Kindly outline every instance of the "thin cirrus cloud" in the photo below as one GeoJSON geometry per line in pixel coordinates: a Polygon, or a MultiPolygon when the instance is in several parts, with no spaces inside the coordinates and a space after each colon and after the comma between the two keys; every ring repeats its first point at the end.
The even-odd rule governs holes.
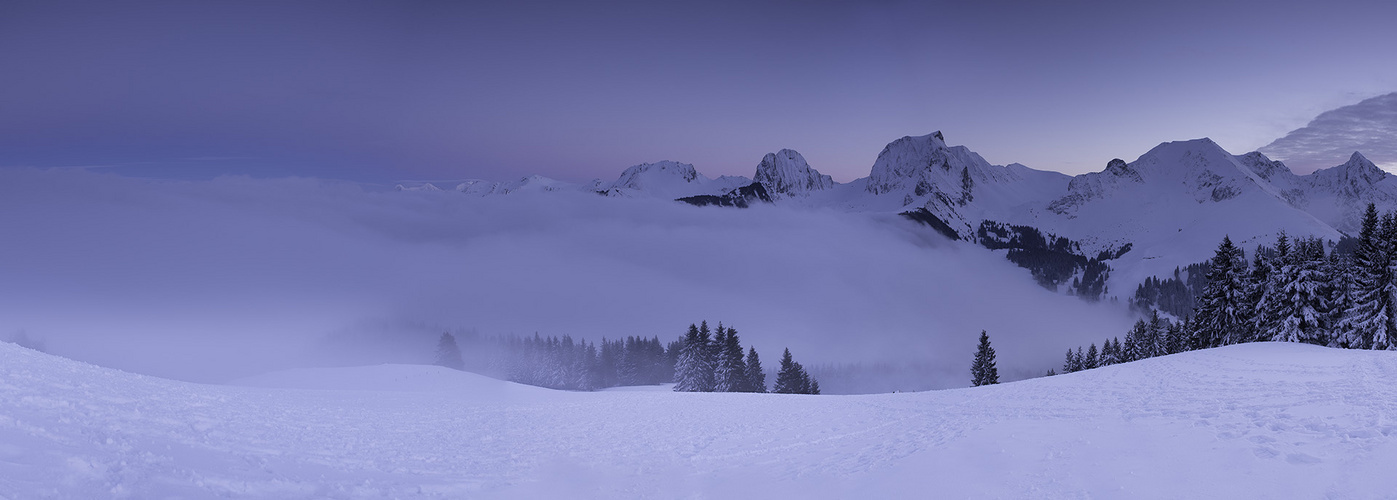
{"type": "Polygon", "coordinates": [[[1298,173],[1308,173],[1318,169],[1332,167],[1343,163],[1356,150],[1380,167],[1390,171],[1397,171],[1397,91],[1322,113],[1304,127],[1290,132],[1259,150],[1270,156],[1283,161],[1298,173]]]}

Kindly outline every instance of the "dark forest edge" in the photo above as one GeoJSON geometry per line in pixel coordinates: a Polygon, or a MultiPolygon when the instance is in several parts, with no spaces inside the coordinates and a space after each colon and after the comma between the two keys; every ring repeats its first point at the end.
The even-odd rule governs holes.
{"type": "Polygon", "coordinates": [[[744,352],[736,329],[719,324],[715,331],[705,322],[690,325],[686,334],[666,345],[656,336],[649,338],[631,336],[594,343],[568,336],[508,336],[484,338],[470,337],[471,348],[463,350],[452,333],[443,333],[438,340],[435,364],[449,368],[479,373],[518,383],[560,390],[592,391],[611,387],[655,385],[673,382],[677,392],[731,392],[805,394],[820,394],[819,384],[785,349],[773,386],[768,390],[765,371],[755,347],[744,352]]]}
{"type": "MultiPolygon", "coordinates": [[[[1066,351],[1062,374],[1175,353],[1259,341],[1296,342],[1339,348],[1385,350],[1397,348],[1397,212],[1379,216],[1373,203],[1367,206],[1358,238],[1345,237],[1333,244],[1314,237],[1293,239],[1281,232],[1273,246],[1258,245],[1249,264],[1242,249],[1225,236],[1211,260],[1175,269],[1171,278],[1152,277],[1140,285],[1130,303],[1132,310],[1147,315],[1123,335],[1066,351]]],[[[444,332],[439,341],[436,364],[492,375],[511,381],[556,389],[591,391],[611,387],[674,383],[675,392],[768,392],[766,377],[755,347],[744,352],[736,329],[720,324],[712,331],[706,321],[690,325],[686,334],[666,345],[657,338],[630,337],[593,343],[569,337],[509,336],[475,341],[491,348],[478,350],[489,354],[467,363],[453,335],[444,332]]],[[[1035,249],[1041,256],[1053,253],[1077,257],[1050,257],[1045,261],[1067,263],[1061,269],[1084,269],[1080,263],[1098,264],[1130,251],[1129,245],[1087,260],[1070,240],[1040,233],[1035,228],[986,222],[980,229],[981,243],[990,248],[1035,249]]],[[[819,384],[786,348],[771,393],[820,394],[819,384]]],[[[998,374],[987,333],[982,331],[972,367],[972,386],[998,384],[998,374]]],[[[1065,273],[1057,272],[1051,282],[1060,284],[1065,273]]]]}
{"type": "Polygon", "coordinates": [[[1148,280],[1138,288],[1131,306],[1138,310],[1153,309],[1149,321],[1139,320],[1122,341],[1108,338],[1099,350],[1095,344],[1068,350],[1062,372],[1070,372],[1174,353],[1241,343],[1266,341],[1306,343],[1336,348],[1383,350],[1397,349],[1397,306],[1397,212],[1379,216],[1374,204],[1367,205],[1358,238],[1343,238],[1326,253],[1326,242],[1314,237],[1291,239],[1282,231],[1273,246],[1258,246],[1249,265],[1243,250],[1224,237],[1211,261],[1175,271],[1174,278],[1148,280]],[[1175,322],[1159,315],[1160,310],[1184,319],[1175,322]]]}

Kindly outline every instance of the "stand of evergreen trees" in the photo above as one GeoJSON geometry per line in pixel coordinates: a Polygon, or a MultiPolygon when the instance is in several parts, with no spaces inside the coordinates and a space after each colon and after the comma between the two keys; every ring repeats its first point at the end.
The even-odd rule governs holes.
{"type": "Polygon", "coordinates": [[[533,337],[506,337],[502,359],[497,362],[508,380],[526,384],[565,390],[592,390],[625,385],[649,385],[665,383],[673,378],[673,359],[657,338],[628,337],[623,340],[602,339],[599,346],[584,340],[576,342],[569,336],[555,337],[541,337],[537,335],[533,337]]]}
{"type": "Polygon", "coordinates": [[[476,339],[467,348],[474,351],[484,351],[485,355],[472,356],[473,363],[464,362],[455,337],[449,333],[443,333],[438,343],[435,364],[452,368],[479,372],[519,383],[557,389],[588,391],[618,386],[663,384],[673,380],[675,360],[679,351],[679,342],[671,343],[667,349],[657,337],[647,338],[633,336],[614,340],[602,339],[598,345],[584,340],[576,341],[569,335],[543,337],[536,334],[532,337],[510,336],[476,339]]]}
{"type": "MultiPolygon", "coordinates": [[[[759,357],[754,348],[749,348],[745,355],[736,329],[718,324],[716,331],[711,331],[705,321],[698,325],[691,324],[683,339],[674,371],[674,390],[680,392],[767,392],[766,376],[759,357]]],[[[819,394],[818,382],[812,379],[800,364],[793,361],[788,348],[781,361],[781,366],[771,393],[819,394]]]]}
{"type": "Polygon", "coordinates": [[[1056,291],[1066,284],[1069,292],[1092,302],[1098,301],[1106,292],[1106,282],[1109,277],[1110,267],[1105,261],[1119,257],[1130,250],[1130,245],[1108,252],[1102,252],[1094,258],[1084,256],[1078,243],[1063,237],[1042,233],[1038,228],[987,221],[983,221],[977,231],[977,239],[981,245],[991,250],[1008,249],[1006,258],[1017,265],[1030,270],[1038,285],[1056,291]]]}
{"type": "MultiPolygon", "coordinates": [[[[461,348],[452,334],[444,332],[438,340],[434,364],[484,373],[514,382],[556,389],[589,391],[618,386],[651,385],[675,382],[675,391],[714,392],[767,392],[767,377],[756,348],[743,349],[736,329],[719,324],[716,331],[711,331],[706,321],[698,325],[690,325],[687,335],[665,345],[656,337],[647,338],[634,336],[613,340],[603,339],[598,343],[572,339],[569,335],[543,337],[537,334],[531,337],[509,336],[482,339],[467,336],[472,362],[463,361],[461,348]]],[[[792,360],[787,349],[773,392],[819,394],[819,384],[797,363],[792,360]]]]}
{"type": "Polygon", "coordinates": [[[1198,300],[1207,285],[1208,262],[1199,262],[1174,270],[1172,277],[1164,279],[1151,276],[1138,286],[1130,302],[1132,310],[1143,313],[1156,309],[1178,318],[1189,317],[1198,305],[1198,300]]]}
{"type": "MultiPolygon", "coordinates": [[[[1282,231],[1273,247],[1258,247],[1250,264],[1241,250],[1226,236],[1207,265],[1206,284],[1197,298],[1197,305],[1182,323],[1160,317],[1157,308],[1149,321],[1139,320],[1123,342],[1109,338],[1099,350],[1094,343],[1086,349],[1068,350],[1062,372],[1070,372],[1178,352],[1255,341],[1300,342],[1339,348],[1386,350],[1397,349],[1397,255],[1397,212],[1379,216],[1374,204],[1367,205],[1358,238],[1345,239],[1328,252],[1324,241],[1313,237],[1292,240],[1282,231]]],[[[1165,288],[1157,282],[1137,290],[1137,298],[1165,288]]]]}

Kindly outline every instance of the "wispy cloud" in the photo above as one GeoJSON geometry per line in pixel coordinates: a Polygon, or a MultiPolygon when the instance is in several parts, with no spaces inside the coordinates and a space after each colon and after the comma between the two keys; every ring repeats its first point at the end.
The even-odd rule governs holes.
{"type": "Polygon", "coordinates": [[[1376,164],[1390,170],[1397,166],[1397,92],[1368,99],[1353,105],[1341,107],[1321,114],[1304,127],[1293,131],[1259,150],[1270,156],[1283,161],[1299,174],[1342,164],[1355,151],[1359,151],[1376,164]]]}

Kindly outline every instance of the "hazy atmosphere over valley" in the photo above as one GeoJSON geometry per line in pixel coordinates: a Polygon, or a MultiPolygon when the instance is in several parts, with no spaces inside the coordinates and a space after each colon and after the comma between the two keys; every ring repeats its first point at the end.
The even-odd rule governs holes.
{"type": "Polygon", "coordinates": [[[970,498],[1391,498],[1397,478],[1378,469],[1397,454],[1397,122],[1396,7],[1383,3],[1228,3],[654,2],[0,2],[0,342],[0,498],[575,498],[922,497],[929,491],[970,498]]]}

